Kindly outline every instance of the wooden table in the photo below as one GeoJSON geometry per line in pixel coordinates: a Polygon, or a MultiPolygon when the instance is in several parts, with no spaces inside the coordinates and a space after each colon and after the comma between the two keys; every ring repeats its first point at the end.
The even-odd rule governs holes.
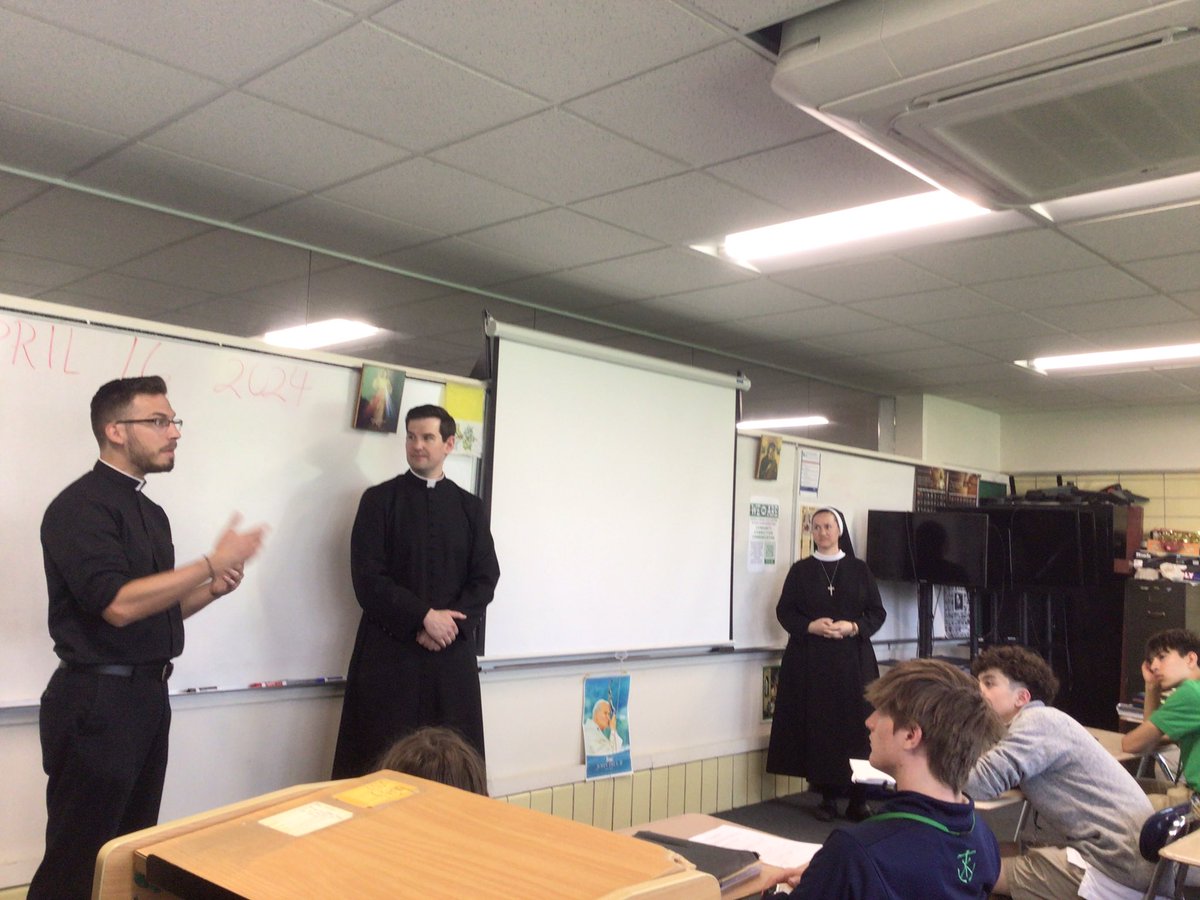
{"type": "Polygon", "coordinates": [[[625,836],[393,772],[381,772],[363,777],[294,789],[118,839],[102,849],[94,897],[238,896],[255,900],[284,900],[302,896],[374,898],[587,898],[654,898],[660,900],[720,897],[716,881],[666,849],[625,836]],[[122,870],[135,876],[116,889],[103,875],[110,864],[118,881],[122,870]],[[139,878],[167,894],[137,887],[139,878]],[[306,831],[319,822],[334,823],[306,831]]]}
{"type": "Polygon", "coordinates": [[[1173,770],[1162,752],[1173,744],[1165,735],[1157,746],[1142,753],[1131,753],[1121,749],[1122,733],[1098,728],[1088,727],[1087,729],[1113,756],[1117,761],[1122,763],[1136,759],[1142,761],[1137,773],[1139,777],[1146,774],[1143,770],[1147,762],[1151,766],[1157,764],[1168,782],[1176,783],[1178,776],[1173,770]]]}

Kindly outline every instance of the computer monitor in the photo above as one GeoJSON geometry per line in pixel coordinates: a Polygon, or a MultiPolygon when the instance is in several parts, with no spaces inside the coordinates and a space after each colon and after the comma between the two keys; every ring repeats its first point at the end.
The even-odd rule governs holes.
{"type": "Polygon", "coordinates": [[[899,511],[869,510],[866,551],[866,563],[876,579],[891,581],[911,582],[915,580],[910,543],[909,521],[911,513],[899,511]]]}
{"type": "Polygon", "coordinates": [[[912,547],[915,575],[918,581],[932,584],[983,589],[989,587],[988,570],[988,549],[989,527],[986,513],[947,512],[913,513],[912,518],[912,547]]]}

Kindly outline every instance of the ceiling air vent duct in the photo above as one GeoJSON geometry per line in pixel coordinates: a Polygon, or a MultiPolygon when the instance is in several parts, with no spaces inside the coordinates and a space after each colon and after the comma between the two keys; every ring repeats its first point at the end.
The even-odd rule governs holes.
{"type": "Polygon", "coordinates": [[[844,133],[891,156],[948,189],[994,208],[1021,206],[1200,170],[1200,0],[844,0],[784,23],[781,50],[771,87],[781,96],[844,133]]]}

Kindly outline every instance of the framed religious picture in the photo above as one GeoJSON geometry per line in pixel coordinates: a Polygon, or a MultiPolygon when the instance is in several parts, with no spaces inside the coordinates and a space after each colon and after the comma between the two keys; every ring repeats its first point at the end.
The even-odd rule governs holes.
{"type": "Polygon", "coordinates": [[[762,673],[763,678],[762,685],[762,720],[767,721],[773,719],[778,688],[780,664],[763,666],[762,673]]]}
{"type": "Polygon", "coordinates": [[[782,438],[777,436],[769,436],[765,435],[760,437],[755,472],[755,478],[759,480],[778,480],[779,461],[782,447],[782,438]]]}
{"type": "Polygon", "coordinates": [[[360,373],[357,407],[352,424],[354,428],[389,433],[397,433],[400,414],[400,401],[406,373],[401,370],[376,365],[364,364],[360,373]]]}

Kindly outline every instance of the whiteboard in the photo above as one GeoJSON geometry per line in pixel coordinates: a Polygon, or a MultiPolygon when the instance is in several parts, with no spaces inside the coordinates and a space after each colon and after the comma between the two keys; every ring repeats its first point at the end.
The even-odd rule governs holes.
{"type": "Polygon", "coordinates": [[[548,340],[569,349],[541,347],[501,333],[498,351],[491,498],[491,522],[502,574],[487,620],[486,659],[531,658],[729,644],[731,509],[733,492],[735,389],[732,376],[716,383],[655,370],[654,361],[615,354],[612,360],[583,355],[597,351],[579,342],[534,335],[509,327],[531,340],[548,340]]]}
{"type": "MultiPolygon", "coordinates": [[[[39,535],[42,514],[53,497],[95,463],[98,450],[89,425],[89,400],[101,383],[120,377],[157,373],[167,380],[170,403],[184,422],[174,472],[149,475],[145,494],[165,509],[171,521],[177,563],[189,562],[208,552],[233,511],[241,512],[245,524],[265,523],[270,529],[262,554],[248,565],[244,586],[187,620],[185,648],[171,683],[173,691],[195,687],[243,688],[256,681],[345,675],[359,613],[349,578],[349,533],[361,491],[406,469],[403,435],[354,430],[350,425],[358,390],[358,361],[332,363],[156,334],[154,324],[123,320],[119,327],[80,321],[83,312],[0,296],[0,412],[6,431],[0,515],[0,705],[35,702],[57,662],[47,630],[47,598],[39,535]],[[52,318],[28,309],[61,312],[64,318],[52,318]]],[[[418,403],[441,403],[445,384],[424,375],[405,379],[401,412],[418,403]]],[[[447,461],[447,474],[466,489],[475,489],[477,460],[456,454],[447,461]]]]}
{"type": "Polygon", "coordinates": [[[773,482],[754,479],[759,439],[757,435],[738,435],[734,533],[733,636],[737,647],[783,647],[788,636],[775,617],[775,608],[789,567],[799,556],[801,526],[800,509],[805,506],[833,506],[845,514],[857,557],[865,559],[868,511],[874,509],[911,511],[914,488],[914,465],[805,444],[784,438],[778,480],[773,482]],[[753,571],[748,564],[748,548],[751,540],[750,501],[756,497],[771,497],[780,500],[779,548],[776,566],[753,571]],[[819,478],[816,491],[799,491],[800,452],[820,455],[819,478]]]}

